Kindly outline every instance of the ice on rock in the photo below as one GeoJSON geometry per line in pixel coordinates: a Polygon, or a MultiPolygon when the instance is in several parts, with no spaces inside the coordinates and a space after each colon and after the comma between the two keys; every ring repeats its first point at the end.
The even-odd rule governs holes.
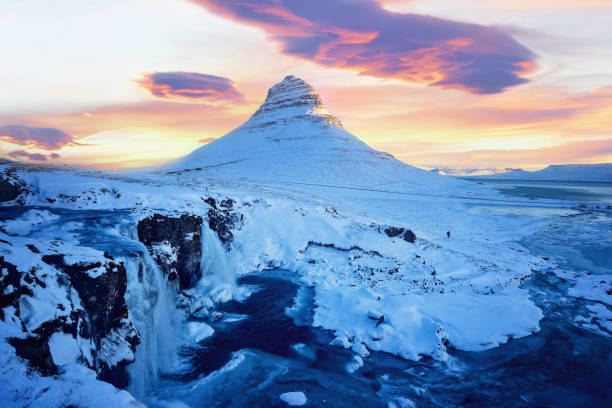
{"type": "Polygon", "coordinates": [[[307,403],[307,399],[304,393],[299,391],[293,392],[287,392],[280,395],[280,399],[288,405],[291,406],[302,406],[307,403]]]}
{"type": "Polygon", "coordinates": [[[76,363],[81,355],[81,351],[76,339],[69,334],[58,332],[52,335],[49,341],[49,347],[55,364],[60,366],[71,363],[76,363]]]}
{"type": "Polygon", "coordinates": [[[329,343],[332,345],[339,346],[345,348],[350,348],[351,344],[349,338],[345,335],[338,335],[329,343]]]}
{"type": "Polygon", "coordinates": [[[20,301],[21,319],[29,331],[32,331],[38,328],[45,322],[52,319],[60,313],[56,308],[56,304],[50,304],[47,299],[41,299],[37,297],[27,296],[21,296],[20,301]]]}
{"type": "Polygon", "coordinates": [[[209,311],[214,305],[213,301],[208,297],[200,297],[189,306],[189,315],[194,318],[205,319],[209,317],[209,311]]]}

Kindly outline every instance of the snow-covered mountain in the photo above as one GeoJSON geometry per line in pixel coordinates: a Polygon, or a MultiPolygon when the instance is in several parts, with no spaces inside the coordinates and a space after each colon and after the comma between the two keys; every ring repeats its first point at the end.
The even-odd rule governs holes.
{"type": "Polygon", "coordinates": [[[423,170],[402,163],[389,154],[374,150],[343,128],[341,121],[329,112],[315,89],[303,80],[290,75],[270,88],[265,101],[245,123],[221,138],[162,168],[171,171],[202,171],[206,176],[228,178],[248,178],[254,180],[285,180],[335,184],[339,183],[364,186],[412,179],[416,177],[426,180],[436,178],[423,170]]]}
{"type": "MultiPolygon", "coordinates": [[[[468,387],[450,375],[483,383],[477,373],[490,370],[469,371],[471,357],[464,359],[453,350],[484,351],[539,331],[542,290],[535,295],[523,285],[536,268],[552,267],[549,258],[529,253],[521,239],[542,229],[553,217],[504,213],[510,202],[527,208],[555,204],[550,200],[513,201],[486,185],[434,174],[399,162],[387,154],[372,149],[345,130],[338,119],[328,112],[313,87],[290,75],[270,90],[265,102],[246,123],[215,142],[152,172],[111,172],[0,162],[0,407],[58,406],[139,407],[142,400],[156,406],[277,406],[285,395],[297,395],[310,406],[415,406],[405,395],[407,385],[416,384],[410,397],[424,406],[457,406],[468,400],[453,390],[452,399],[441,399],[417,380],[448,378],[450,383],[468,387]],[[421,375],[429,364],[432,375],[421,375]]],[[[581,274],[580,292],[604,302],[610,277],[581,274]]],[[[605,322],[606,308],[583,322],[605,322]]]]}
{"type": "Polygon", "coordinates": [[[496,179],[529,180],[556,181],[574,181],[597,182],[612,182],[612,163],[601,163],[599,164],[578,164],[556,165],[551,165],[544,169],[536,171],[515,170],[502,173],[475,177],[480,177],[496,179]]]}

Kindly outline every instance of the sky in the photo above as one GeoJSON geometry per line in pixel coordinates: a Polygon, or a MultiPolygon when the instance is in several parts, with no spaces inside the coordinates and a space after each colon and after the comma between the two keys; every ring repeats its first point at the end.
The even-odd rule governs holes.
{"type": "Polygon", "coordinates": [[[551,164],[612,162],[612,0],[142,0],[1,0],[0,9],[0,156],[14,160],[116,169],[152,166],[181,156],[220,137],[247,120],[264,100],[268,88],[290,74],[303,78],[317,89],[330,111],[340,118],[346,129],[376,149],[388,152],[404,162],[424,168],[475,169],[489,171],[516,168],[535,170],[551,164]]]}

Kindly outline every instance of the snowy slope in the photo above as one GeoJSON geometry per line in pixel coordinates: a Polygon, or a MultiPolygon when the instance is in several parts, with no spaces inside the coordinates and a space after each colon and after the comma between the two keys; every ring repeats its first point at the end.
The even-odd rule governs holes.
{"type": "Polygon", "coordinates": [[[420,169],[404,164],[386,153],[374,150],[344,129],[339,119],[329,113],[314,88],[302,80],[293,76],[287,76],[283,81],[271,87],[265,101],[247,122],[219,139],[198,149],[182,159],[163,167],[164,170],[176,171],[197,169],[205,176],[227,179],[240,178],[262,181],[268,180],[335,184],[339,183],[354,186],[369,186],[418,178],[424,182],[439,178],[420,169]]]}
{"type": "Polygon", "coordinates": [[[528,180],[561,181],[609,182],[612,182],[612,163],[602,163],[598,164],[579,164],[557,165],[551,165],[544,169],[532,172],[521,170],[485,176],[476,176],[479,177],[497,179],[528,180]]]}

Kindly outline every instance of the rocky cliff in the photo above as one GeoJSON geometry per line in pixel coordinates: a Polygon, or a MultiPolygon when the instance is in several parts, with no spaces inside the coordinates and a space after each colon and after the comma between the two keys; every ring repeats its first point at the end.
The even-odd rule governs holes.
{"type": "Polygon", "coordinates": [[[147,248],[158,265],[166,274],[168,281],[178,286],[181,290],[191,288],[202,275],[201,267],[202,247],[201,241],[202,237],[202,217],[185,214],[177,217],[155,214],[142,220],[138,224],[138,238],[147,248]]]}
{"type": "Polygon", "coordinates": [[[33,368],[46,375],[58,372],[55,364],[63,364],[68,361],[54,361],[50,351],[50,344],[61,338],[61,348],[66,347],[74,351],[73,358],[97,372],[98,378],[119,387],[127,387],[128,377],[125,369],[133,360],[133,352],[140,339],[131,323],[124,297],[127,285],[125,268],[122,263],[107,255],[94,259],[90,256],[75,262],[72,253],[69,261],[64,254],[42,254],[36,246],[30,244],[26,246],[32,259],[27,263],[13,263],[0,256],[0,285],[5,290],[0,296],[0,319],[5,322],[18,323],[24,331],[8,340],[15,348],[18,355],[28,361],[33,368]]]}

